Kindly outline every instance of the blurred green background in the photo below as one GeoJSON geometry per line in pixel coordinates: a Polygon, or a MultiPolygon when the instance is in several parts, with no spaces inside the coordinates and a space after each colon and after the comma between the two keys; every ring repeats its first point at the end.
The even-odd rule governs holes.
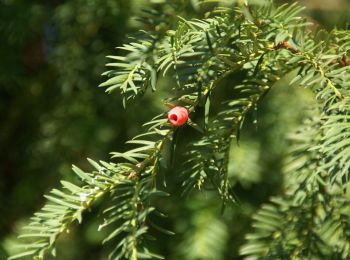
{"type": "MultiPolygon", "coordinates": [[[[144,9],[155,3],[157,8],[173,16],[196,17],[203,11],[198,6],[196,0],[182,0],[170,1],[174,6],[164,5],[166,1],[126,0],[0,0],[0,210],[0,259],[4,259],[15,250],[14,241],[17,233],[33,212],[43,205],[43,194],[55,187],[62,178],[71,180],[74,176],[71,170],[71,163],[88,169],[86,157],[98,160],[109,160],[109,151],[125,150],[123,142],[142,131],[141,125],[166,107],[162,104],[161,99],[166,93],[167,79],[162,80],[158,92],[129,104],[127,110],[123,109],[120,96],[116,93],[109,95],[96,86],[104,80],[100,75],[105,69],[104,64],[108,62],[105,56],[118,53],[114,47],[128,41],[127,34],[148,28],[134,18],[144,9]]],[[[238,248],[244,240],[244,234],[248,232],[251,214],[272,195],[281,192],[283,181],[281,170],[288,146],[287,134],[295,129],[311,108],[313,101],[309,92],[288,87],[281,81],[258,108],[258,125],[252,124],[256,116],[251,115],[246,124],[240,146],[234,145],[231,152],[230,176],[240,204],[229,208],[221,215],[217,196],[209,192],[191,194],[185,198],[181,198],[181,182],[177,177],[178,171],[167,172],[168,184],[167,190],[174,194],[158,206],[170,216],[162,224],[177,233],[174,237],[156,234],[160,238],[155,244],[155,250],[171,259],[238,259],[238,248]]],[[[96,231],[100,221],[98,205],[88,214],[83,225],[73,227],[69,235],[64,235],[60,240],[57,259],[105,259],[108,249],[100,246],[103,233],[96,231]]],[[[302,3],[307,6],[305,13],[317,24],[328,29],[335,27],[344,29],[350,21],[350,0],[306,0],[302,3]]],[[[188,130],[184,137],[191,138],[192,131],[188,130]]]]}

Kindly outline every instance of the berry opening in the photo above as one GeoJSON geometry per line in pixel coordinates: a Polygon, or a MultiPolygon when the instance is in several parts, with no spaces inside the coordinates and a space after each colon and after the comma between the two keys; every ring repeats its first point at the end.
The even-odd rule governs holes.
{"type": "Polygon", "coordinates": [[[171,119],[169,120],[177,121],[178,119],[178,118],[176,114],[172,114],[172,116],[171,114],[169,118],[171,119]]]}

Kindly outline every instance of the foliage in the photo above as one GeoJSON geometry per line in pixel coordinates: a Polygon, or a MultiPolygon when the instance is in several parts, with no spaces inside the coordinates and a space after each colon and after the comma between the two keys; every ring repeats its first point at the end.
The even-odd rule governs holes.
{"type": "MultiPolygon", "coordinates": [[[[99,76],[104,70],[105,57],[116,44],[121,44],[124,32],[137,26],[126,13],[135,2],[129,0],[127,5],[116,1],[100,1],[96,0],[76,1],[0,1],[1,22],[0,32],[2,36],[0,70],[0,154],[1,158],[0,169],[1,180],[0,193],[7,196],[0,196],[0,211],[5,213],[0,217],[0,259],[6,259],[6,251],[11,252],[12,237],[8,235],[15,232],[43,201],[42,194],[62,178],[72,181],[75,177],[71,173],[70,166],[72,162],[82,166],[86,164],[86,157],[106,158],[109,151],[124,142],[127,136],[132,136],[138,130],[128,124],[128,119],[121,114],[115,113],[120,107],[120,98],[112,95],[107,101],[103,92],[96,88],[99,82],[99,76]]],[[[86,233],[94,224],[89,221],[82,231],[75,229],[69,237],[85,237],[89,238],[80,243],[81,248],[92,248],[89,250],[64,250],[71,258],[75,254],[84,257],[96,252],[94,237],[86,233]]],[[[128,117],[135,122],[143,122],[145,117],[140,113],[138,117],[128,117]]],[[[150,105],[148,112],[155,111],[155,105],[150,105]]],[[[132,9],[137,12],[137,8],[132,9]]]]}
{"type": "MultiPolygon", "coordinates": [[[[216,2],[212,10],[200,19],[188,19],[179,17],[176,25],[162,23],[162,18],[151,23],[154,30],[140,32],[130,37],[130,42],[121,47],[125,54],[109,56],[113,61],[107,64],[111,69],[104,74],[109,78],[100,85],[110,92],[118,90],[122,96],[125,107],[133,99],[145,95],[148,90],[159,91],[159,78],[172,76],[173,82],[167,85],[169,96],[164,102],[185,106],[190,113],[189,127],[174,128],[167,122],[166,113],[162,113],[145,124],[147,131],[127,142],[137,147],[126,151],[112,153],[113,163],[89,161],[94,170],[86,172],[74,166],[73,170],[81,180],[80,184],[62,181],[62,190],[54,189],[46,197],[49,201],[31,220],[20,237],[31,239],[22,245],[23,251],[9,259],[31,256],[41,259],[49,252],[55,254],[55,245],[59,236],[68,230],[73,221],[83,222],[84,213],[100,200],[113,202],[103,204],[104,220],[100,227],[112,229],[103,242],[113,242],[113,248],[110,254],[110,259],[121,259],[162,258],[152,251],[152,235],[159,231],[167,234],[172,233],[153,221],[157,215],[163,216],[159,209],[159,201],[165,200],[167,180],[162,181],[162,175],[174,166],[179,143],[185,131],[197,131],[196,135],[187,144],[180,176],[184,193],[196,190],[215,190],[222,200],[222,210],[230,201],[239,203],[240,197],[236,195],[228,169],[232,142],[240,143],[245,121],[251,116],[255,125],[257,118],[256,112],[265,98],[281,79],[292,78],[288,84],[308,88],[316,98],[311,118],[305,120],[301,128],[291,139],[291,151],[284,168],[285,184],[279,194],[261,208],[253,218],[253,229],[247,237],[247,243],[241,247],[240,254],[250,256],[254,259],[345,259],[350,258],[348,200],[345,192],[348,184],[349,159],[349,71],[350,33],[345,30],[333,30],[329,32],[319,29],[315,32],[308,30],[309,23],[300,14],[303,9],[297,4],[277,5],[269,1],[261,1],[257,4],[248,5],[240,2],[234,4],[230,1],[200,1],[201,6],[207,7],[216,2]],[[225,89],[224,96],[220,97],[215,93],[221,88],[225,89]],[[158,24],[162,24],[162,31],[156,30],[158,24]]],[[[222,220],[217,219],[208,226],[206,216],[198,214],[199,227],[193,227],[193,234],[187,234],[186,241],[193,241],[194,247],[188,252],[189,258],[216,259],[215,255],[220,253],[227,239],[222,220]],[[195,247],[212,247],[209,235],[217,242],[215,249],[204,256],[195,247]],[[194,238],[197,231],[203,236],[194,238]]]]}

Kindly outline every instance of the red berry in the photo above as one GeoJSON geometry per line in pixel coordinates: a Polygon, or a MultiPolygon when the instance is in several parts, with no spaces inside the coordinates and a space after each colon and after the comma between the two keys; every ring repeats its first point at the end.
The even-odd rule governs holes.
{"type": "Polygon", "coordinates": [[[188,112],[186,108],[185,107],[177,106],[176,106],[168,112],[168,119],[170,123],[174,126],[180,126],[186,123],[188,119],[188,112]]]}

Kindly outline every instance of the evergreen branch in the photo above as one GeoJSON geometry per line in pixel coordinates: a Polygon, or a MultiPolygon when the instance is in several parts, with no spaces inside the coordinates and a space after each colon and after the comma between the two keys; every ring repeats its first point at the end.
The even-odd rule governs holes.
{"type": "MultiPolygon", "coordinates": [[[[199,141],[192,143],[186,167],[184,185],[188,191],[194,186],[202,189],[208,178],[224,200],[234,200],[228,180],[227,167],[231,143],[234,138],[238,140],[245,117],[267,93],[272,86],[283,75],[298,68],[298,75],[292,82],[312,89],[322,104],[323,115],[307,129],[303,129],[290,159],[287,171],[292,176],[284,199],[273,199],[271,205],[264,206],[255,217],[255,234],[248,235],[248,244],[242,248],[240,253],[265,259],[294,257],[298,259],[332,257],[329,259],[349,257],[348,230],[350,221],[339,207],[348,207],[348,201],[339,199],[337,194],[331,194],[328,189],[328,178],[337,191],[348,183],[350,142],[350,124],[348,100],[350,74],[348,60],[350,45],[350,37],[348,32],[317,33],[315,37],[309,33],[304,34],[306,23],[298,15],[302,8],[295,4],[276,7],[270,3],[260,6],[249,6],[241,4],[228,12],[213,12],[209,18],[187,20],[182,17],[176,29],[150,36],[143,33],[120,48],[127,52],[126,56],[110,56],[118,62],[106,64],[116,69],[104,73],[111,78],[101,84],[109,92],[119,89],[125,101],[144,93],[150,86],[154,91],[158,72],[172,72],[177,82],[176,92],[170,100],[179,103],[190,102],[186,107],[192,115],[201,106],[205,106],[204,120],[206,132],[199,141]],[[221,81],[235,72],[243,72],[245,77],[242,84],[234,83],[235,88],[230,92],[233,96],[223,106],[220,112],[214,120],[210,120],[211,94],[221,81]]],[[[101,228],[112,225],[117,226],[104,241],[120,238],[109,258],[118,259],[133,259],[157,257],[142,245],[148,231],[147,220],[154,208],[149,197],[160,193],[156,188],[156,180],[163,147],[172,137],[177,128],[169,127],[164,113],[147,123],[148,131],[128,142],[139,146],[125,152],[113,152],[112,157],[122,161],[118,164],[89,161],[97,171],[87,173],[73,166],[74,171],[83,181],[82,187],[62,181],[63,191],[55,189],[46,197],[49,201],[33,218],[21,238],[32,238],[34,242],[23,245],[25,251],[9,259],[32,256],[42,259],[49,250],[55,255],[54,246],[59,235],[69,230],[69,226],[76,220],[82,222],[82,214],[101,197],[107,194],[111,195],[113,205],[103,211],[107,217],[101,228]]]]}
{"type": "MultiPolygon", "coordinates": [[[[302,59],[298,59],[298,67],[306,67],[299,72],[299,77],[295,80],[291,82],[291,84],[297,82],[302,85],[310,86],[316,86],[318,89],[321,84],[325,89],[320,94],[321,98],[324,98],[328,96],[334,96],[327,92],[327,88],[330,88],[337,98],[342,99],[345,97],[341,92],[336,86],[334,82],[331,77],[329,77],[326,71],[327,68],[323,68],[325,64],[321,64],[318,60],[313,58],[306,53],[300,51],[294,54],[296,57],[300,57],[302,59]],[[310,69],[313,68],[313,70],[310,69]]],[[[296,62],[296,59],[291,59],[290,63],[296,62]]]]}
{"type": "MultiPolygon", "coordinates": [[[[70,183],[62,182],[64,188],[68,189],[68,194],[54,189],[51,193],[56,196],[46,196],[50,203],[43,207],[42,211],[35,214],[31,223],[25,228],[34,233],[25,233],[19,237],[24,237],[41,238],[35,242],[25,244],[24,248],[29,249],[24,256],[23,253],[11,257],[10,259],[16,259],[28,255],[32,255],[40,259],[44,258],[45,253],[54,248],[55,242],[59,235],[68,230],[70,225],[76,220],[82,221],[82,213],[94,203],[101,196],[119,189],[119,185],[128,182],[128,176],[134,178],[140,178],[141,173],[146,171],[148,166],[155,167],[156,159],[161,149],[166,141],[175,129],[174,128],[162,129],[154,128],[153,135],[161,135],[161,138],[156,145],[156,150],[146,141],[146,148],[140,149],[144,151],[150,151],[149,155],[142,154],[134,152],[118,153],[112,153],[114,157],[121,157],[134,163],[111,164],[103,163],[104,167],[90,160],[89,161],[99,172],[86,173],[75,167],[72,168],[78,176],[83,179],[87,186],[79,187],[70,183]],[[140,157],[145,159],[140,162],[136,159],[140,157]],[[36,244],[36,250],[32,249],[36,244]]],[[[135,231],[133,228],[132,235],[132,245],[131,249],[133,257],[141,254],[136,251],[135,242],[135,231]]],[[[136,188],[133,199],[134,200],[132,212],[136,209],[135,204],[136,196],[140,196],[136,188]]],[[[198,99],[193,106],[189,107],[189,111],[194,111],[199,103],[198,99]]],[[[123,249],[122,254],[117,256],[117,260],[124,255],[128,255],[129,251],[123,249]]],[[[203,92],[205,97],[213,88],[214,84],[203,92]]],[[[133,221],[126,222],[130,225],[133,221]]],[[[154,254],[146,253],[149,256],[154,254]]],[[[51,253],[55,254],[54,249],[51,253]]],[[[161,123],[160,128],[164,126],[161,123]]],[[[113,252],[111,256],[115,256],[113,252]]]]}
{"type": "Polygon", "coordinates": [[[70,225],[77,220],[80,224],[82,221],[82,214],[88,209],[101,197],[115,189],[126,177],[122,173],[128,171],[128,167],[122,165],[108,164],[104,162],[100,165],[89,159],[90,164],[98,170],[90,173],[84,172],[75,166],[73,166],[73,170],[83,181],[84,185],[80,187],[65,181],[61,181],[63,190],[53,189],[47,197],[49,202],[38,212],[34,214],[29,225],[24,228],[24,232],[19,238],[29,238],[35,240],[22,245],[23,250],[31,249],[8,259],[15,259],[20,257],[31,255],[35,258],[42,259],[49,250],[55,256],[55,251],[54,247],[59,235],[65,232],[69,232],[70,225]]]}
{"type": "Polygon", "coordinates": [[[295,192],[281,198],[273,198],[269,204],[263,205],[259,211],[253,218],[254,233],[246,235],[247,242],[240,250],[241,255],[247,255],[261,259],[281,258],[310,259],[346,259],[350,257],[349,228],[350,218],[346,212],[349,210],[350,205],[348,200],[338,193],[340,187],[337,187],[337,191],[330,192],[321,182],[308,182],[304,187],[295,192]]]}
{"type": "Polygon", "coordinates": [[[324,125],[320,128],[323,134],[319,145],[313,148],[319,150],[323,158],[322,163],[317,169],[317,173],[320,174],[326,172],[329,176],[331,183],[341,182],[345,190],[349,181],[350,161],[350,144],[349,140],[350,136],[350,116],[349,114],[350,108],[348,104],[349,99],[344,99],[344,100],[330,107],[327,114],[323,118],[324,125]]]}
{"type": "Polygon", "coordinates": [[[152,196],[159,196],[160,192],[153,187],[152,175],[145,173],[140,177],[133,175],[128,177],[129,181],[119,185],[119,189],[115,190],[112,195],[112,201],[111,206],[104,211],[106,221],[98,228],[101,229],[113,225],[117,227],[104,239],[103,243],[111,241],[118,237],[119,240],[114,249],[109,255],[109,259],[120,259],[129,258],[127,259],[154,258],[163,259],[163,258],[152,253],[143,246],[143,242],[148,238],[146,236],[148,229],[146,222],[151,212],[155,211],[155,207],[149,206],[150,198],[152,196]]]}
{"type": "MultiPolygon", "coordinates": [[[[341,191],[344,186],[339,179],[332,180],[333,186],[329,188],[326,180],[333,177],[320,170],[323,166],[323,155],[320,149],[309,149],[312,145],[327,140],[323,135],[322,119],[310,120],[296,135],[293,135],[294,143],[292,150],[292,155],[285,169],[288,181],[287,194],[281,199],[271,199],[272,203],[263,207],[254,218],[254,233],[247,235],[247,244],[241,248],[241,254],[257,257],[262,259],[292,257],[299,259],[309,258],[318,259],[347,259],[350,253],[348,240],[349,216],[342,212],[348,210],[349,201],[342,196],[341,191]]],[[[340,169],[335,169],[334,173],[338,173],[340,169]]]]}
{"type": "MultiPolygon", "coordinates": [[[[202,189],[207,179],[217,188],[223,200],[224,204],[228,200],[235,200],[230,191],[228,180],[227,168],[230,148],[232,139],[236,138],[238,143],[241,130],[246,114],[254,108],[270,89],[273,83],[266,80],[248,80],[241,85],[234,86],[235,98],[232,100],[226,101],[222,110],[210,125],[208,130],[204,136],[198,141],[191,143],[187,155],[190,159],[183,164],[185,169],[183,172],[187,177],[183,184],[186,193],[194,187],[202,189]]],[[[265,70],[262,74],[267,77],[270,76],[265,70]]]]}
{"type": "Polygon", "coordinates": [[[240,250],[241,255],[247,255],[261,259],[277,259],[281,258],[290,259],[333,259],[335,253],[332,248],[327,242],[323,240],[319,232],[322,225],[322,214],[317,216],[314,212],[323,210],[322,201],[318,200],[316,193],[305,195],[302,204],[297,204],[293,203],[295,197],[279,198],[274,198],[270,201],[273,203],[262,206],[261,210],[253,217],[254,221],[253,225],[255,232],[246,236],[248,242],[240,250]]]}
{"type": "Polygon", "coordinates": [[[156,72],[153,68],[154,61],[153,52],[155,48],[155,38],[144,33],[143,33],[138,37],[137,41],[126,44],[124,46],[118,48],[128,52],[128,54],[124,56],[108,56],[108,58],[118,61],[113,63],[108,63],[107,66],[116,68],[115,70],[111,70],[104,73],[101,75],[106,75],[110,78],[103,83],[100,84],[100,87],[108,87],[105,91],[110,92],[116,89],[120,90],[123,97],[123,103],[125,107],[126,100],[137,97],[136,96],[145,92],[149,86],[155,91],[157,77],[156,72]]]}
{"type": "Polygon", "coordinates": [[[298,50],[292,54],[289,64],[296,64],[299,70],[298,75],[291,83],[292,84],[296,82],[300,85],[307,87],[311,87],[314,92],[317,93],[317,97],[325,101],[325,105],[329,107],[334,103],[339,101],[349,96],[349,89],[346,83],[349,77],[350,67],[345,64],[339,68],[337,64],[341,65],[350,49],[349,47],[350,41],[350,36],[341,34],[339,35],[337,31],[327,32],[321,30],[314,34],[309,34],[306,40],[301,40],[306,37],[303,35],[296,36],[300,42],[298,50]]]}

